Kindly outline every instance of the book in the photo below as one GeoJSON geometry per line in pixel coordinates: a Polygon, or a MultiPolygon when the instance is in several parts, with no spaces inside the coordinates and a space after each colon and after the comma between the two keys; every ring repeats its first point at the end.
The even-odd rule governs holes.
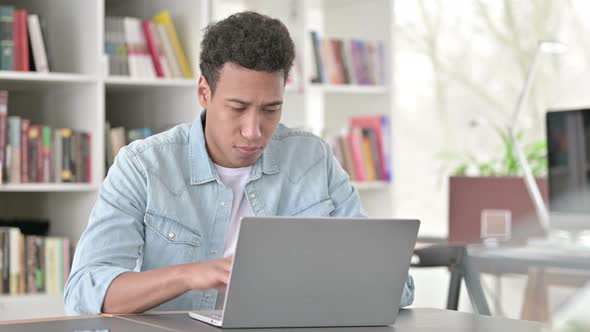
{"type": "Polygon", "coordinates": [[[362,134],[361,143],[362,155],[364,166],[366,173],[366,181],[377,181],[377,175],[375,171],[375,166],[373,160],[371,145],[369,138],[366,134],[366,129],[361,129],[361,136],[362,134]]]}
{"type": "Polygon", "coordinates": [[[47,126],[42,126],[42,143],[41,154],[42,166],[41,171],[42,176],[40,181],[46,183],[51,182],[52,178],[51,166],[52,142],[52,129],[47,126]]]}
{"type": "Polygon", "coordinates": [[[153,19],[154,23],[163,24],[165,27],[176,57],[180,66],[181,71],[184,77],[189,79],[193,77],[192,71],[187,60],[183,50],[175,28],[171,18],[169,12],[165,10],[156,15],[153,19]]]}
{"type": "Polygon", "coordinates": [[[20,236],[21,234],[19,229],[11,227],[12,228],[8,228],[9,238],[9,242],[10,244],[8,249],[10,258],[9,269],[9,293],[12,295],[17,295],[19,290],[20,266],[20,262],[19,258],[20,250],[20,236]]]}
{"type": "Polygon", "coordinates": [[[143,32],[141,20],[134,17],[123,17],[126,45],[127,43],[127,49],[130,77],[147,78],[152,78],[156,77],[152,60],[148,50],[146,39],[143,32]]]}
{"type": "Polygon", "coordinates": [[[356,181],[367,181],[367,176],[363,160],[362,143],[362,129],[351,127],[348,136],[348,142],[350,147],[352,160],[354,167],[354,177],[356,181]]]}
{"type": "Polygon", "coordinates": [[[3,254],[2,255],[2,291],[3,294],[10,294],[10,236],[9,232],[10,228],[4,226],[1,230],[3,242],[2,249],[3,254]]]}
{"type": "Polygon", "coordinates": [[[30,182],[29,177],[29,130],[30,122],[27,118],[22,118],[21,121],[21,133],[20,131],[21,137],[21,182],[24,183],[30,182]]]}
{"type": "MultiPolygon", "coordinates": [[[[6,160],[11,160],[7,165],[7,182],[12,183],[21,183],[21,137],[20,133],[21,127],[21,118],[18,116],[8,116],[8,142],[10,157],[6,160]]],[[[8,149],[7,152],[8,155],[8,149]]]]}
{"type": "Polygon", "coordinates": [[[154,23],[148,20],[144,20],[142,23],[142,27],[147,43],[148,50],[150,54],[151,58],[157,77],[166,77],[163,66],[162,60],[165,61],[165,57],[161,51],[159,45],[156,41],[157,35],[154,31],[154,23]]]}
{"type": "Polygon", "coordinates": [[[311,31],[310,34],[312,44],[314,64],[315,64],[315,75],[310,82],[314,83],[325,83],[327,82],[324,64],[323,63],[320,38],[318,32],[315,31],[311,31]]]}
{"type": "Polygon", "coordinates": [[[8,91],[0,90],[0,184],[4,183],[6,178],[6,168],[7,163],[6,159],[7,134],[8,135],[7,131],[8,127],[7,121],[8,115],[8,91]]]}
{"type": "Polygon", "coordinates": [[[0,70],[14,70],[14,7],[10,6],[0,6],[0,70]]]}
{"type": "Polygon", "coordinates": [[[14,14],[14,70],[19,71],[30,71],[29,56],[29,44],[27,22],[27,11],[23,9],[15,9],[14,14]]]}
{"type": "Polygon", "coordinates": [[[162,48],[164,52],[164,55],[170,68],[170,77],[175,78],[181,78],[183,77],[178,60],[176,58],[172,44],[168,35],[167,29],[165,25],[161,24],[156,24],[155,27],[161,42],[162,48]]]}
{"type": "Polygon", "coordinates": [[[350,118],[349,123],[350,128],[369,128],[373,130],[375,135],[376,144],[379,163],[379,168],[381,171],[379,178],[387,181],[391,181],[391,171],[389,161],[389,130],[388,132],[389,125],[387,116],[383,115],[368,115],[364,116],[355,116],[350,118]]]}
{"type": "Polygon", "coordinates": [[[29,177],[30,182],[41,182],[42,178],[42,144],[43,146],[42,137],[42,125],[30,125],[29,128],[29,170],[29,177]]]}
{"type": "Polygon", "coordinates": [[[62,140],[61,129],[57,128],[58,129],[54,129],[53,138],[52,168],[53,172],[52,177],[54,182],[58,183],[62,183],[62,176],[61,176],[63,168],[63,163],[62,165],[63,157],[63,147],[62,140]]]}
{"type": "Polygon", "coordinates": [[[45,45],[41,28],[38,15],[36,14],[30,14],[27,18],[29,35],[35,67],[37,72],[49,72],[49,68],[46,51],[45,45]]]}
{"type": "Polygon", "coordinates": [[[73,182],[74,180],[73,176],[72,147],[71,149],[72,143],[72,130],[67,128],[61,128],[62,146],[62,161],[61,182],[73,182]]]}

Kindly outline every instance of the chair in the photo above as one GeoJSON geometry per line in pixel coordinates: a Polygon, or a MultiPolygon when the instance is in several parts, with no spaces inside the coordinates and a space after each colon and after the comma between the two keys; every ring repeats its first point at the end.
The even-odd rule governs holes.
{"type": "Polygon", "coordinates": [[[478,273],[468,263],[468,257],[466,247],[463,245],[447,244],[445,240],[429,238],[419,238],[417,243],[427,243],[432,244],[427,246],[414,249],[414,256],[418,258],[418,262],[414,262],[410,265],[416,268],[439,267],[446,266],[449,270],[451,275],[448,288],[447,304],[446,308],[450,310],[458,310],[458,306],[461,287],[461,282],[464,278],[469,297],[475,310],[478,314],[491,315],[481,286],[478,273]]]}

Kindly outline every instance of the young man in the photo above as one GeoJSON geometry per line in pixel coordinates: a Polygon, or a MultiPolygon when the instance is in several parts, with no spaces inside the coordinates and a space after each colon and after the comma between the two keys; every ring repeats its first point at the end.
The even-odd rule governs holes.
{"type": "MultiPolygon", "coordinates": [[[[180,125],[168,131],[131,144],[120,151],[101,188],[97,202],[91,213],[88,226],[80,240],[65,291],[66,310],[69,314],[138,313],[151,309],[160,310],[212,309],[215,305],[218,290],[227,285],[240,217],[274,215],[363,217],[358,193],[349,182],[349,178],[334,158],[330,147],[317,137],[302,131],[289,129],[279,124],[285,83],[294,58],[294,45],[286,28],[280,21],[252,12],[244,12],[232,16],[209,27],[204,36],[200,61],[201,76],[198,83],[198,99],[204,111],[192,124],[180,125]]],[[[413,282],[409,276],[400,306],[411,304],[413,296],[413,282]]]]}

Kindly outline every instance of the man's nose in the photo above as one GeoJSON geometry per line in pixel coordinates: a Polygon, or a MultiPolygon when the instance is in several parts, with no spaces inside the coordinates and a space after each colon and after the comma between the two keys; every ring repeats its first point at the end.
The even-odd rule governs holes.
{"type": "Polygon", "coordinates": [[[260,125],[260,117],[256,110],[251,110],[245,116],[242,126],[241,133],[243,137],[249,140],[255,140],[259,139],[262,135],[260,125]]]}

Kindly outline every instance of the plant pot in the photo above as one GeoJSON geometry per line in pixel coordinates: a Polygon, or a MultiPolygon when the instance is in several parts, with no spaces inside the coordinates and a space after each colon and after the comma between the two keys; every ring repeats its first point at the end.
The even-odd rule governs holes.
{"type": "MultiPolygon", "coordinates": [[[[449,211],[448,230],[449,242],[465,244],[481,242],[482,211],[486,210],[503,211],[510,211],[510,237],[507,242],[518,244],[525,243],[528,238],[542,236],[544,232],[535,213],[535,209],[522,177],[480,177],[452,176],[449,182],[449,211]]],[[[537,178],[536,180],[545,202],[547,202],[548,195],[547,182],[546,178],[537,178]]]]}

